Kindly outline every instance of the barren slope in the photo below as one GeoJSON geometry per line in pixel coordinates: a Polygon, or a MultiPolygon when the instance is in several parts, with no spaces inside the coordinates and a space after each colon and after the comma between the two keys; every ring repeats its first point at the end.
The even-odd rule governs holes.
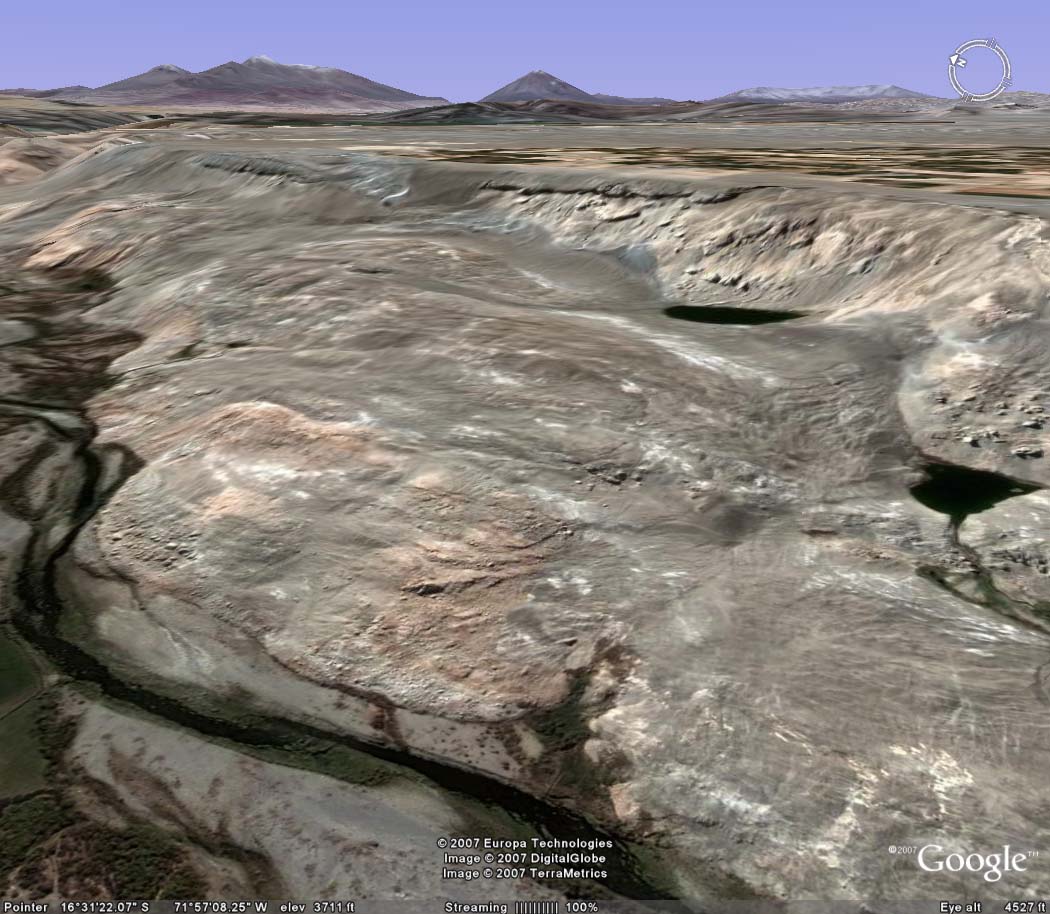
{"type": "MultiPolygon", "coordinates": [[[[900,843],[986,850],[1005,843],[1040,849],[1050,837],[1050,813],[1042,801],[1049,744],[1042,668],[1050,656],[1045,400],[1050,234],[1039,217],[822,189],[495,168],[351,154],[222,151],[146,142],[105,150],[2,197],[0,240],[10,262],[30,271],[101,271],[116,287],[89,319],[142,336],[114,365],[115,383],[87,404],[99,449],[118,445],[142,462],[97,510],[52,568],[66,633],[121,677],[207,713],[254,710],[461,766],[579,811],[616,834],[660,849],[661,871],[679,894],[709,904],[729,895],[883,900],[986,893],[979,874],[928,874],[886,848],[900,843]],[[709,307],[801,313],[795,320],[742,326],[709,307]],[[936,464],[949,467],[924,488],[910,492],[936,464]]],[[[1008,883],[1012,896],[1050,891],[1045,867],[1034,866],[1008,883]]]]}

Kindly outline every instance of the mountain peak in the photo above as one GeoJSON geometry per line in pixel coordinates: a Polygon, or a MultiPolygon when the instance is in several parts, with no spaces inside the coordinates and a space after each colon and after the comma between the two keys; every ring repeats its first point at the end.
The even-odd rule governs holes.
{"type": "Polygon", "coordinates": [[[670,103],[674,100],[663,98],[632,98],[601,94],[591,94],[541,69],[535,69],[495,91],[481,100],[483,102],[520,102],[546,100],[612,105],[657,105],[670,103]]]}
{"type": "Polygon", "coordinates": [[[99,88],[109,92],[132,93],[144,90],[150,90],[174,84],[179,79],[192,75],[190,71],[172,64],[161,64],[135,76],[107,84],[99,88]]]}
{"type": "Polygon", "coordinates": [[[487,102],[501,102],[528,101],[542,99],[568,100],[585,102],[592,100],[587,92],[543,70],[534,70],[511,82],[482,99],[487,102]]]}

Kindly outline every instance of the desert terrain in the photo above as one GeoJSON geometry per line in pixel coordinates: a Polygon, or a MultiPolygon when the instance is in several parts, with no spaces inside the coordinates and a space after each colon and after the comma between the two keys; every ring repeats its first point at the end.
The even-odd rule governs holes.
{"type": "Polygon", "coordinates": [[[908,899],[1044,897],[1050,890],[1050,682],[1050,364],[1050,162],[1046,155],[1047,108],[741,105],[585,107],[542,124],[542,104],[491,104],[347,118],[66,106],[77,122],[58,123],[53,100],[0,99],[22,119],[0,138],[0,447],[3,453],[3,799],[5,897],[287,897],[403,900],[593,898],[631,910],[722,910],[731,899],[791,912],[818,897],[887,913],[908,899]],[[608,840],[607,877],[447,881],[435,841],[447,835],[608,840]],[[958,852],[1044,851],[998,884],[974,872],[924,872],[903,848],[933,844],[958,852]]]}

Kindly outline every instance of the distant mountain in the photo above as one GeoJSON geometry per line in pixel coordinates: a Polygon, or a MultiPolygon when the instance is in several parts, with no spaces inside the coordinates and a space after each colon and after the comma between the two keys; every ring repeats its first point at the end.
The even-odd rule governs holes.
{"type": "Polygon", "coordinates": [[[141,91],[155,89],[167,86],[181,78],[193,75],[191,71],[182,68],[171,64],[161,64],[144,73],[99,87],[98,91],[141,91]]]}
{"type": "Polygon", "coordinates": [[[280,64],[265,56],[256,56],[241,63],[229,62],[178,81],[177,85],[194,92],[219,93],[235,93],[253,92],[265,95],[296,94],[339,97],[344,96],[381,101],[421,103],[425,102],[446,103],[445,99],[422,96],[373,81],[337,68],[295,64],[291,65],[280,64]]]}
{"type": "Polygon", "coordinates": [[[656,98],[631,98],[601,94],[589,93],[543,70],[534,70],[504,86],[481,99],[481,103],[504,103],[543,100],[553,100],[615,105],[657,105],[674,103],[672,99],[656,98]]]}
{"type": "Polygon", "coordinates": [[[542,70],[535,70],[511,82],[483,98],[480,102],[506,102],[529,101],[539,99],[554,99],[585,102],[592,101],[592,96],[581,89],[542,70]]]}
{"type": "Polygon", "coordinates": [[[678,100],[664,97],[648,97],[630,98],[598,93],[591,96],[592,100],[600,103],[616,105],[647,106],[679,104],[678,100]]]}
{"type": "Polygon", "coordinates": [[[26,88],[0,89],[0,95],[13,95],[25,97],[44,98],[48,98],[65,93],[75,93],[81,91],[90,91],[89,87],[79,85],[75,86],[65,87],[55,89],[41,90],[26,88]]]}
{"type": "Polygon", "coordinates": [[[338,68],[279,63],[265,56],[256,56],[241,62],[231,61],[198,73],[170,64],[160,65],[140,74],[93,89],[79,86],[67,89],[36,91],[33,95],[90,104],[225,108],[284,108],[345,111],[385,111],[448,104],[444,98],[419,95],[374,81],[338,68]]]}
{"type": "Polygon", "coordinates": [[[864,85],[860,86],[845,86],[793,88],[755,87],[738,91],[719,97],[713,101],[799,102],[820,103],[833,103],[873,99],[925,99],[931,96],[892,85],[864,85]]]}

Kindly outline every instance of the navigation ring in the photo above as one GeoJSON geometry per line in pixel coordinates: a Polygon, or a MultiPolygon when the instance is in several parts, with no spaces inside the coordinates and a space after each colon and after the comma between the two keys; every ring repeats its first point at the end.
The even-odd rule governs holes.
{"type": "Polygon", "coordinates": [[[1011,64],[1007,55],[994,38],[967,41],[958,47],[949,58],[948,73],[950,82],[955,90],[964,101],[987,101],[996,97],[1012,84],[1011,64]],[[971,93],[961,85],[957,72],[966,66],[968,60],[962,55],[974,48],[982,48],[991,50],[999,57],[1002,67],[1002,74],[997,86],[990,91],[982,93],[971,93]]]}

